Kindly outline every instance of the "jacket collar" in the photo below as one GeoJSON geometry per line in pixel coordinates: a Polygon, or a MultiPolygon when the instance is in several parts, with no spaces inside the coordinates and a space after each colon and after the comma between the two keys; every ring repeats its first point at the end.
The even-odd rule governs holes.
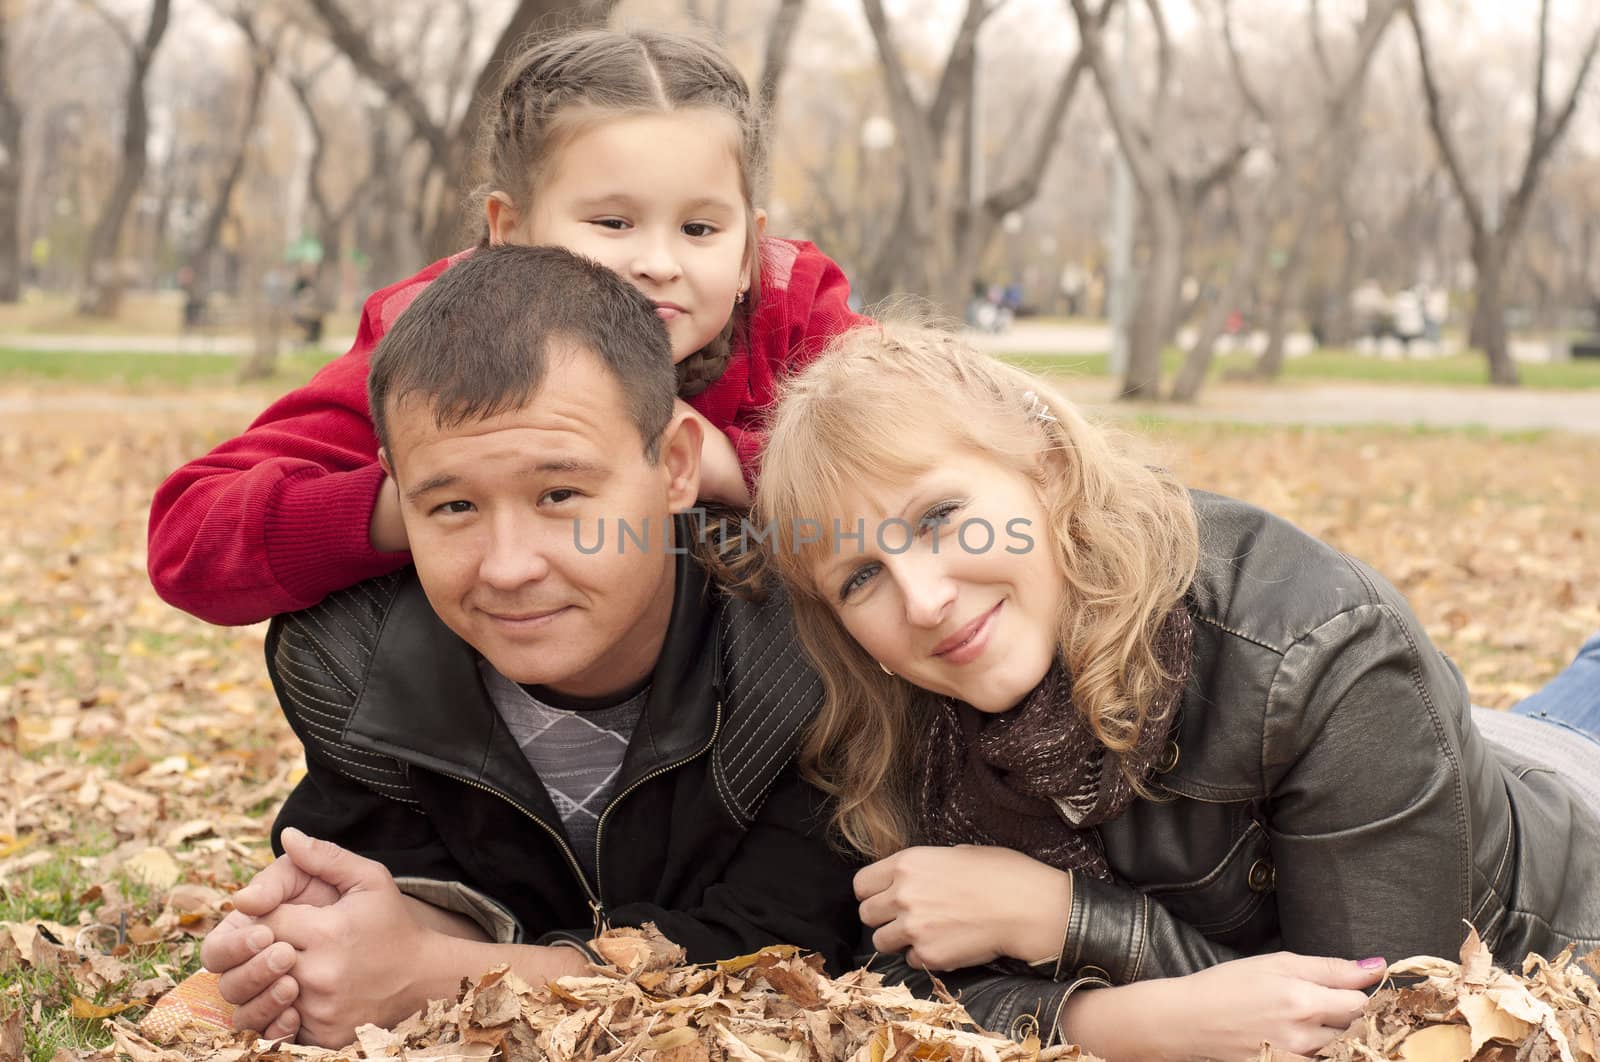
{"type": "MultiPolygon", "coordinates": [[[[372,661],[344,734],[351,743],[433,771],[496,789],[532,810],[554,817],[552,805],[484,688],[478,669],[479,653],[438,619],[412,570],[407,573],[382,620],[372,661]]],[[[619,793],[636,780],[700,754],[713,740],[719,716],[720,674],[719,604],[708,574],[691,554],[677,555],[673,602],[666,639],[652,675],[650,693],[623,762],[616,789],[619,793]]],[[[690,525],[681,517],[676,519],[679,542],[690,542],[690,525]]]]}

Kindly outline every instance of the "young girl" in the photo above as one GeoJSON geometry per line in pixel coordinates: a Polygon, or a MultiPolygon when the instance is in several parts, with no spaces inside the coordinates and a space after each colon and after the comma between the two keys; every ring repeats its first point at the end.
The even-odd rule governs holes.
{"type": "MultiPolygon", "coordinates": [[[[744,81],[725,56],[704,41],[671,33],[594,31],[542,40],[512,63],[484,132],[480,151],[487,180],[481,244],[559,244],[611,267],[651,296],[668,330],[684,397],[711,424],[703,457],[706,499],[741,504],[764,441],[757,424],[783,374],[814,356],[829,337],[861,321],[847,306],[848,284],[838,267],[809,244],[762,237],[765,215],[753,205],[766,157],[762,116],[744,81]]],[[[157,491],[150,516],[148,567],[156,591],[170,603],[214,623],[242,624],[310,606],[334,590],[401,567],[409,560],[395,492],[381,469],[365,394],[372,348],[422,289],[469,250],[433,265],[367,299],[353,349],[266,410],[246,432],[177,470],[157,491]]]]}
{"type": "Polygon", "coordinates": [[[1502,963],[1600,945],[1600,741],[1540,718],[1582,720],[1600,695],[1583,663],[1515,714],[1472,709],[1459,672],[1434,648],[1401,596],[1376,573],[1251,505],[1183,487],[1117,448],[1047,383],[935,333],[872,326],[850,334],[791,380],[773,421],[753,516],[792,595],[798,630],[827,690],[803,763],[837,802],[836,826],[871,862],[854,881],[877,950],[936,971],[1024,963],[1056,994],[1036,994],[1063,1036],[1107,1058],[1255,1057],[1262,1040],[1307,1055],[1348,1025],[1389,958],[1455,954],[1471,921],[1502,963]],[[1120,986],[1072,994],[1072,984],[1120,986]]]}

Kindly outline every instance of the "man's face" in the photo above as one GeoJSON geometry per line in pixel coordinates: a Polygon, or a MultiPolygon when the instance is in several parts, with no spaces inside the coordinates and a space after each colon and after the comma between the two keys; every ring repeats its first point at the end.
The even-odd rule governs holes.
{"type": "Polygon", "coordinates": [[[421,585],[439,617],[509,679],[577,696],[602,696],[642,680],[652,670],[664,638],[673,599],[674,559],[662,542],[671,513],[692,507],[698,488],[699,428],[691,418],[675,417],[661,439],[658,462],[652,465],[625,406],[622,387],[593,353],[557,344],[539,391],[521,409],[440,429],[426,396],[411,394],[389,406],[391,448],[383,459],[399,488],[403,517],[421,585]],[[643,548],[631,539],[618,550],[618,522],[650,532],[643,548]],[[601,522],[606,534],[604,549],[593,549],[601,522]]]}

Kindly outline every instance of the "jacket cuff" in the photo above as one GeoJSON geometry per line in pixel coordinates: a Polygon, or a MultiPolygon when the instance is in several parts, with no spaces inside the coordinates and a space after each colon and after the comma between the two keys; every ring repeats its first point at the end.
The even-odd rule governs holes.
{"type": "Polygon", "coordinates": [[[608,965],[608,961],[595,950],[581,933],[568,930],[554,930],[544,934],[534,942],[537,946],[550,947],[565,947],[579,952],[592,964],[598,966],[608,965]]]}
{"type": "Polygon", "coordinates": [[[1048,1037],[1040,1035],[1044,1047],[1070,1044],[1072,1041],[1062,1027],[1062,1019],[1067,1003],[1077,991],[1086,989],[1111,987],[1111,982],[1097,975],[1078,978],[1067,985],[1056,1005],[1048,1037]]]}
{"type": "Polygon", "coordinates": [[[267,564],[275,581],[304,608],[316,604],[332,591],[393,571],[409,563],[409,552],[377,552],[370,545],[370,520],[384,476],[382,466],[375,464],[347,472],[317,474],[309,469],[284,478],[277,486],[266,514],[263,536],[267,564]]]}
{"type": "Polygon", "coordinates": [[[1111,984],[1126,984],[1140,979],[1149,934],[1152,902],[1147,896],[1114,884],[1074,872],[1072,903],[1064,945],[1056,973],[1057,981],[1105,981],[1111,984]]]}
{"type": "Polygon", "coordinates": [[[522,943],[523,937],[522,925],[506,907],[487,895],[460,882],[414,877],[401,877],[393,879],[401,893],[431,905],[469,918],[483,930],[493,943],[506,944],[522,943]]]}

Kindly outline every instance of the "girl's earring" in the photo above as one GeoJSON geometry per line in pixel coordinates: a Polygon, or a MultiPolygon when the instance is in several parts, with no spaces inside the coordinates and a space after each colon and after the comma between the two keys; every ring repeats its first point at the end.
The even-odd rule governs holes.
{"type": "Polygon", "coordinates": [[[735,301],[736,304],[743,304],[746,299],[746,290],[741,290],[736,294],[735,301]]]}
{"type": "Polygon", "coordinates": [[[885,665],[880,661],[878,661],[878,665],[883,672],[890,677],[894,677],[894,673],[885,665]]]}

